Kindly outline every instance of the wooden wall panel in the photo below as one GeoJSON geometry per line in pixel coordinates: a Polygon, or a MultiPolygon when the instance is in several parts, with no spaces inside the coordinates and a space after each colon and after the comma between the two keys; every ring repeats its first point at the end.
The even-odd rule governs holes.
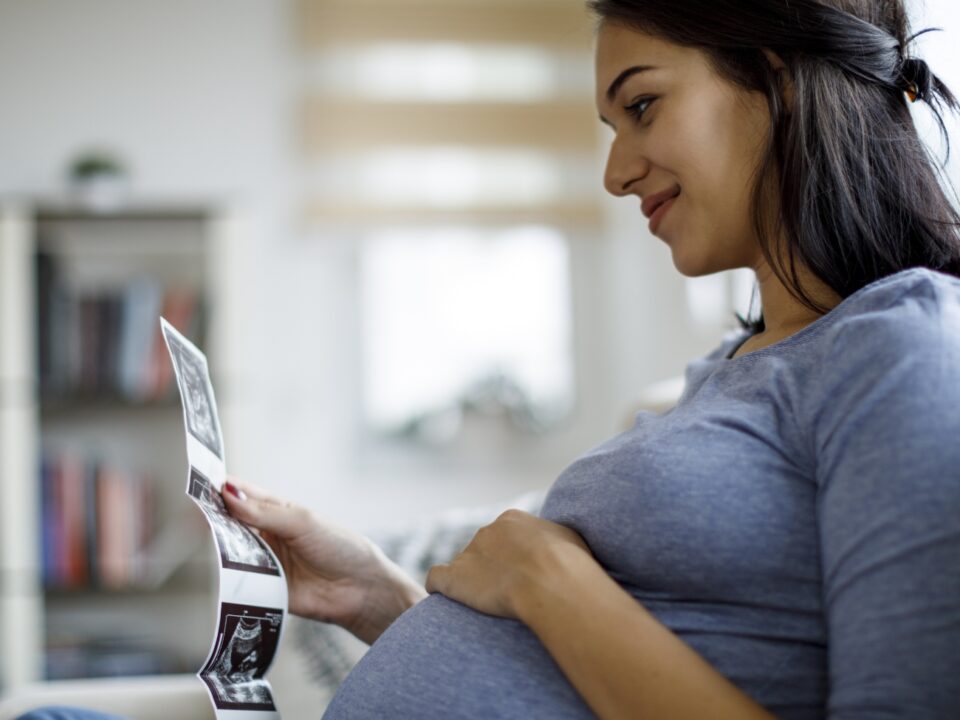
{"type": "MultiPolygon", "coordinates": [[[[589,92],[578,98],[531,98],[529,102],[492,101],[482,98],[444,102],[428,100],[383,101],[347,96],[305,82],[301,95],[298,134],[307,166],[317,168],[334,156],[391,147],[461,146],[473,149],[512,148],[566,156],[578,153],[588,157],[598,152],[597,116],[589,92]]],[[[366,48],[382,43],[450,43],[466,45],[524,46],[548,53],[580,54],[588,64],[593,40],[593,23],[582,0],[299,0],[299,31],[304,59],[323,57],[326,50],[362,54],[366,48]]],[[[307,222],[356,228],[427,224],[506,225],[544,223],[567,228],[597,228],[602,215],[597,193],[565,194],[540,202],[497,205],[491,198],[461,207],[381,204],[359,198],[341,202],[316,189],[309,193],[304,210],[307,222]]]]}
{"type": "Polygon", "coordinates": [[[585,102],[520,104],[514,103],[377,103],[311,98],[306,103],[303,134],[307,155],[329,151],[385,145],[423,145],[524,146],[539,150],[593,152],[597,147],[597,115],[594,107],[585,102]]]}
{"type": "Polygon", "coordinates": [[[341,224],[356,228],[405,225],[419,226],[431,224],[443,225],[500,226],[531,224],[548,224],[570,230],[577,228],[595,228],[602,222],[602,211],[599,203],[586,198],[581,202],[572,202],[526,207],[485,206],[462,208],[426,208],[410,206],[396,207],[338,203],[316,201],[310,204],[307,213],[307,221],[326,225],[341,224]]]}
{"type": "Polygon", "coordinates": [[[394,40],[425,41],[446,41],[476,43],[529,43],[555,47],[587,49],[591,47],[594,24],[582,0],[302,0],[299,32],[304,48],[313,49],[338,44],[394,40]]]}

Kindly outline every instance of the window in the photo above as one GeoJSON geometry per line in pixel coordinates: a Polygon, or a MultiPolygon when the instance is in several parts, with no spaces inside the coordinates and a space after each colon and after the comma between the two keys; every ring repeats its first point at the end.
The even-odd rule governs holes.
{"type": "Polygon", "coordinates": [[[315,228],[346,229],[355,255],[361,330],[358,337],[363,422],[373,432],[440,444],[458,435],[468,412],[498,415],[521,429],[539,434],[561,423],[574,408],[575,383],[571,263],[572,237],[599,234],[601,223],[596,116],[592,103],[591,22],[580,0],[333,0],[302,0],[302,23],[305,52],[303,151],[308,159],[306,217],[315,228]]]}
{"type": "Polygon", "coordinates": [[[435,443],[456,432],[464,411],[507,414],[519,427],[540,432],[564,417],[572,405],[571,317],[567,250],[563,235],[549,228],[530,226],[498,231],[483,231],[468,227],[378,232],[365,243],[361,273],[363,324],[365,415],[372,427],[389,432],[400,431],[435,443]]]}

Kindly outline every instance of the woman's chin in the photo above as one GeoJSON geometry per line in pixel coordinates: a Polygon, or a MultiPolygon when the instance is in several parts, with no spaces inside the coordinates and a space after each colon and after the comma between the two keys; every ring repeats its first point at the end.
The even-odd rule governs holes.
{"type": "Polygon", "coordinates": [[[674,266],[679,273],[687,277],[700,277],[713,274],[741,266],[727,261],[722,257],[701,252],[696,252],[696,248],[684,247],[683,243],[670,241],[669,245],[674,266]]]}
{"type": "Polygon", "coordinates": [[[687,277],[698,277],[709,274],[716,271],[709,268],[709,264],[705,258],[682,253],[676,246],[670,245],[671,249],[672,259],[675,269],[681,274],[687,277]]]}

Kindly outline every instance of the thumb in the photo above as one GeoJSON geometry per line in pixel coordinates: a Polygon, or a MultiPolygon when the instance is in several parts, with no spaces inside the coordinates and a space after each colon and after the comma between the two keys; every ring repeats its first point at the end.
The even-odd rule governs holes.
{"type": "Polygon", "coordinates": [[[226,483],[222,495],[225,503],[231,515],[248,525],[265,532],[281,540],[291,540],[304,534],[310,529],[312,516],[307,509],[288,502],[282,502],[270,497],[265,497],[245,492],[232,483],[226,483]],[[232,490],[239,490],[235,494],[232,490]]]}

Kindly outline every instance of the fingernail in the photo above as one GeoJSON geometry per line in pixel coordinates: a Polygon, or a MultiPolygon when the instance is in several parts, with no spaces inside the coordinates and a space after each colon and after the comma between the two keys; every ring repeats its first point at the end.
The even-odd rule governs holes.
{"type": "Polygon", "coordinates": [[[226,490],[240,500],[245,500],[247,496],[243,491],[231,483],[232,482],[226,481],[225,486],[226,490]]]}

